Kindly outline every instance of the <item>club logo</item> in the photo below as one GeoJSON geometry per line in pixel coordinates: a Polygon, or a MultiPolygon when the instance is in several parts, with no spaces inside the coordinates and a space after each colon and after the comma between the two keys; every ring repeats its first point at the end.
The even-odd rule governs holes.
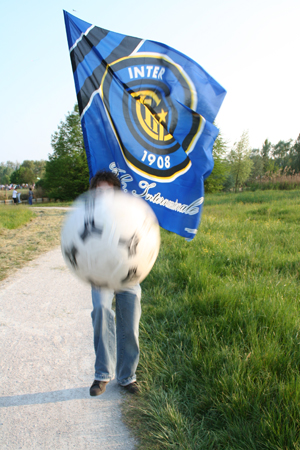
{"type": "Polygon", "coordinates": [[[134,114],[136,121],[141,127],[141,131],[145,132],[148,138],[157,141],[165,142],[169,141],[174,137],[167,130],[168,110],[163,101],[162,96],[155,92],[148,89],[130,93],[135,100],[136,100],[134,114]],[[156,110],[161,111],[156,113],[156,110]],[[146,107],[144,109],[142,105],[146,107]]]}
{"type": "Polygon", "coordinates": [[[188,154],[193,148],[202,131],[204,121],[201,116],[188,110],[194,110],[197,100],[193,84],[182,68],[176,64],[168,57],[160,54],[142,53],[119,59],[108,66],[102,80],[100,93],[113,129],[127,165],[136,172],[149,179],[164,182],[170,182],[190,169],[191,163],[188,154]]]}

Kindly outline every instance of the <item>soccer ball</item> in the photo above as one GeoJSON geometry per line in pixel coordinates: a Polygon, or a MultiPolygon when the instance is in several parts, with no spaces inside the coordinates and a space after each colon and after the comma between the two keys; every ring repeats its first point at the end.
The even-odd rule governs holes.
{"type": "Polygon", "coordinates": [[[153,211],[145,200],[112,188],[106,189],[97,188],[79,197],[72,210],[68,215],[62,229],[61,236],[61,250],[67,265],[76,276],[96,287],[107,288],[117,291],[121,291],[139,283],[148,275],[154,264],[159,253],[160,241],[159,224],[153,211]]]}

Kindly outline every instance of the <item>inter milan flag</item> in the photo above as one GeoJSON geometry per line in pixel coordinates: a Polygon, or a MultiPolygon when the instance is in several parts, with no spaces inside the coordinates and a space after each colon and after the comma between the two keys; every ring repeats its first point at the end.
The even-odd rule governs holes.
{"type": "Polygon", "coordinates": [[[161,43],[136,38],[109,31],[87,23],[64,11],[65,23],[87,157],[91,178],[100,169],[112,171],[119,176],[123,190],[143,198],[150,204],[163,228],[190,239],[195,236],[200,220],[204,196],[204,180],[213,170],[212,147],[219,131],[213,124],[226,92],[217,82],[194,61],[181,53],[161,43]]]}

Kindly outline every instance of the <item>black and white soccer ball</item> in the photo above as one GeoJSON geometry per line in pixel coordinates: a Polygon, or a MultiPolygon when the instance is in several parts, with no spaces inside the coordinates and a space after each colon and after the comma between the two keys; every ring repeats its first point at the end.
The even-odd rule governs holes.
{"type": "Polygon", "coordinates": [[[112,188],[105,190],[98,188],[79,197],[72,210],[68,215],[62,229],[61,236],[61,250],[67,265],[76,276],[96,287],[108,288],[117,291],[121,291],[142,281],[148,275],[154,264],[158,255],[160,246],[160,233],[158,221],[151,207],[142,199],[112,188]]]}

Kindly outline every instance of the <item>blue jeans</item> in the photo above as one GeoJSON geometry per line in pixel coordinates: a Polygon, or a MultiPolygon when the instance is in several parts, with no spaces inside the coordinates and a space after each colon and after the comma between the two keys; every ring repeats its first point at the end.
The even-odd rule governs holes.
{"type": "Polygon", "coordinates": [[[96,357],[95,364],[95,380],[110,381],[117,375],[117,380],[120,385],[125,386],[137,380],[135,372],[139,361],[139,324],[141,313],[141,289],[139,284],[134,287],[122,292],[115,293],[111,290],[92,287],[92,292],[93,310],[91,314],[94,331],[94,345],[96,357]],[[112,302],[115,295],[116,301],[116,323],[115,320],[115,314],[112,308],[112,302]]]}

